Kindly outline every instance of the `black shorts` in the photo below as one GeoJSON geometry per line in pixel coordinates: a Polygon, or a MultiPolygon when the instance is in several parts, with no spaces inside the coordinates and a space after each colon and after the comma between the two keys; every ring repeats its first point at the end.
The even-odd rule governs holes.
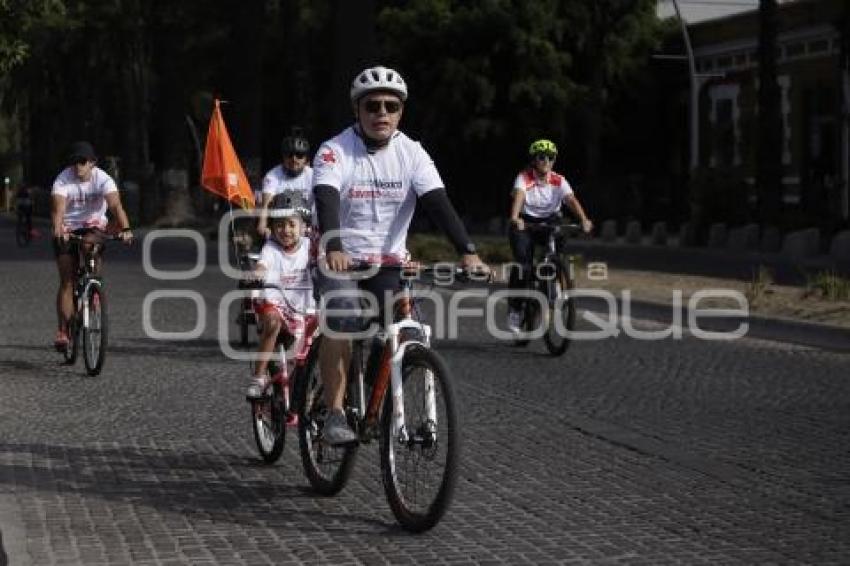
{"type": "Polygon", "coordinates": [[[353,279],[346,273],[333,273],[337,278],[327,274],[322,268],[316,268],[315,277],[315,289],[322,309],[337,309],[345,312],[328,314],[322,318],[324,322],[330,330],[342,333],[350,333],[361,332],[367,329],[372,318],[376,315],[383,321],[388,306],[393,307],[391,297],[401,289],[401,267],[381,267],[374,276],[363,279],[353,279]],[[378,312],[369,313],[365,306],[374,306],[378,312]],[[333,296],[329,298],[324,297],[332,292],[333,296]]]}
{"type": "MultiPolygon", "coordinates": [[[[75,256],[77,255],[80,242],[79,240],[64,240],[53,238],[53,247],[54,253],[57,258],[62,255],[70,255],[75,256]]],[[[84,235],[91,232],[98,231],[96,228],[85,228],[71,231],[71,234],[78,235],[84,235]]]]}

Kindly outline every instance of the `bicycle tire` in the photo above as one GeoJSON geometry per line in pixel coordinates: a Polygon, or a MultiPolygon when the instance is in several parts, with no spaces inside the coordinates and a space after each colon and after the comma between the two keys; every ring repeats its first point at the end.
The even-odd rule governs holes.
{"type": "Polygon", "coordinates": [[[335,495],[344,488],[351,475],[355,463],[358,445],[332,446],[324,443],[321,437],[321,429],[326,411],[319,371],[318,351],[322,340],[319,336],[312,345],[305,370],[298,373],[295,382],[294,403],[299,415],[298,426],[299,448],[304,472],[313,490],[321,495],[328,496],[335,495]]]}
{"type": "MultiPolygon", "coordinates": [[[[533,331],[537,316],[537,303],[530,299],[525,299],[523,302],[523,321],[521,327],[522,333],[528,333],[533,331]]],[[[514,338],[513,341],[514,346],[519,347],[524,347],[531,343],[529,339],[514,338]]]]}
{"type": "Polygon", "coordinates": [[[554,301],[564,290],[568,291],[574,288],[574,283],[567,275],[563,267],[559,267],[556,280],[547,283],[555,289],[549,289],[549,313],[546,332],[544,334],[544,341],[548,351],[553,356],[561,356],[567,351],[571,342],[569,335],[559,335],[555,319],[557,315],[561,315],[564,328],[571,332],[575,329],[576,319],[576,309],[574,300],[568,295],[566,300],[562,303],[563,307],[556,312],[554,301]]]}
{"type": "Polygon", "coordinates": [[[88,287],[87,300],[84,304],[88,304],[88,324],[81,329],[83,340],[83,357],[88,376],[96,376],[101,372],[105,359],[108,337],[108,324],[105,295],[99,285],[92,284],[88,287]]]}
{"type": "Polygon", "coordinates": [[[281,383],[273,383],[271,395],[263,398],[251,401],[251,411],[252,427],[257,448],[263,461],[268,464],[273,464],[279,459],[284,449],[286,432],[285,419],[285,411],[281,383]]]}
{"type": "MultiPolygon", "coordinates": [[[[459,423],[451,376],[446,364],[436,352],[421,346],[410,346],[405,353],[402,365],[405,425],[412,438],[405,447],[392,433],[393,400],[391,393],[386,396],[381,422],[381,442],[380,446],[382,478],[386,496],[394,516],[404,529],[413,532],[420,532],[430,529],[438,523],[450,506],[456,484],[460,457],[460,444],[459,423]],[[432,497],[424,496],[422,504],[413,500],[426,491],[415,487],[408,493],[401,484],[400,472],[409,469],[408,460],[416,464],[427,460],[436,461],[438,453],[442,453],[444,448],[445,455],[444,464],[437,463],[436,467],[442,466],[442,471],[432,497]],[[424,391],[427,391],[427,373],[415,371],[423,369],[433,374],[438,407],[437,423],[431,424],[426,413],[424,391]],[[419,384],[424,384],[422,399],[418,398],[411,392],[419,384]],[[440,398],[445,411],[440,415],[440,398]],[[429,429],[432,425],[437,433],[429,429]]],[[[428,472],[423,476],[432,477],[428,472]]]]}
{"type": "Polygon", "coordinates": [[[73,365],[76,361],[79,343],[79,325],[78,320],[79,316],[75,313],[69,322],[68,327],[68,343],[63,352],[64,361],[68,365],[73,365]]]}

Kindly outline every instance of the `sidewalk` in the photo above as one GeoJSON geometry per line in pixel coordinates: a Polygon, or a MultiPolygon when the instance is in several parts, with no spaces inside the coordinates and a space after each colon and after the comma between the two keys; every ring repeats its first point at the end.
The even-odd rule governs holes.
{"type": "Polygon", "coordinates": [[[599,239],[590,240],[578,238],[568,241],[569,249],[584,256],[586,262],[602,261],[613,267],[622,269],[694,275],[727,279],[750,280],[762,265],[773,273],[774,281],[779,284],[792,285],[806,284],[806,275],[812,275],[821,271],[834,270],[850,278],[850,262],[841,262],[824,255],[808,258],[793,259],[778,253],[764,253],[700,247],[680,247],[674,242],[666,246],[646,244],[631,244],[623,242],[604,242],[599,239]]]}

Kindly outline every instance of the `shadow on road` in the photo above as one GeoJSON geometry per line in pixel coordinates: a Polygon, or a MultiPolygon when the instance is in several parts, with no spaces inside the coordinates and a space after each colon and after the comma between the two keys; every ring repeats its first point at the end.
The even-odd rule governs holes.
{"type": "Polygon", "coordinates": [[[0,483],[35,493],[94,497],[114,503],[146,506],[165,513],[178,513],[192,521],[192,517],[243,525],[282,526],[296,522],[300,531],[340,531],[348,534],[383,535],[403,532],[394,524],[386,523],[369,516],[341,511],[350,507],[312,494],[305,485],[289,485],[281,479],[281,467],[261,466],[255,459],[225,454],[191,452],[145,447],[77,447],[25,444],[0,444],[0,459],[22,463],[0,465],[0,483]],[[315,507],[330,507],[326,512],[315,507]]]}

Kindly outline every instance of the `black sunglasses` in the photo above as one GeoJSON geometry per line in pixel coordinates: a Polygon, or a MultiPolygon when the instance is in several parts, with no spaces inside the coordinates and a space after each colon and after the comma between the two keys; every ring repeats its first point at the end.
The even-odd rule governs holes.
{"type": "Polygon", "coordinates": [[[364,103],[364,107],[367,112],[374,114],[380,113],[382,106],[388,114],[395,114],[399,112],[402,106],[401,102],[392,100],[369,100],[364,103]]]}
{"type": "Polygon", "coordinates": [[[556,154],[544,153],[539,153],[534,155],[534,159],[540,161],[546,160],[549,161],[554,161],[556,157],[556,154]]]}
{"type": "Polygon", "coordinates": [[[287,152],[286,154],[285,152],[285,157],[292,157],[302,159],[300,158],[304,158],[308,155],[307,154],[303,152],[287,152]]]}

